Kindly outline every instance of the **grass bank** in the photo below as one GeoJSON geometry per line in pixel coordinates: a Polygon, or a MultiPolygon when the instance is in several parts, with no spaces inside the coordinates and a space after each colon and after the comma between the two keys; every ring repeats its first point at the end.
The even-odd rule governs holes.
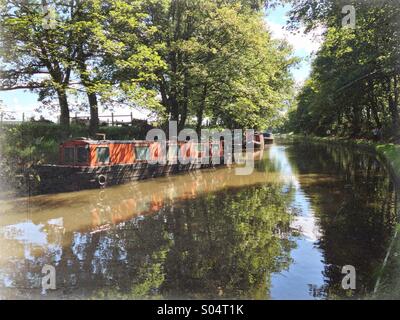
{"type": "Polygon", "coordinates": [[[399,222],[395,229],[393,237],[389,248],[385,255],[381,270],[378,273],[378,278],[375,287],[374,293],[372,299],[400,299],[400,145],[391,143],[379,142],[375,142],[368,140],[352,140],[336,137],[322,137],[312,136],[290,135],[284,135],[283,138],[295,141],[300,140],[302,141],[307,140],[318,143],[324,143],[346,145],[355,146],[366,149],[370,151],[374,151],[388,167],[392,174],[397,188],[396,203],[399,222]]]}

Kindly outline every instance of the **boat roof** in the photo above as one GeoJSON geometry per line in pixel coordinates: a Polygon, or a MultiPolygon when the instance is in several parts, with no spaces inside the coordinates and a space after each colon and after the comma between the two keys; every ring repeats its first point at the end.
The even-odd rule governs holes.
{"type": "MultiPolygon", "coordinates": [[[[65,144],[73,142],[81,142],[85,144],[91,144],[95,145],[102,144],[132,144],[149,143],[156,142],[158,141],[138,140],[97,140],[86,138],[72,138],[74,139],[67,140],[60,144],[65,144]]],[[[168,140],[166,144],[176,143],[168,140]]],[[[179,141],[180,144],[183,141],[179,141]]]]}
{"type": "Polygon", "coordinates": [[[62,144],[74,142],[81,142],[87,144],[129,144],[141,142],[147,142],[143,140],[97,140],[85,138],[72,138],[74,139],[67,140],[62,143],[62,144]]]}

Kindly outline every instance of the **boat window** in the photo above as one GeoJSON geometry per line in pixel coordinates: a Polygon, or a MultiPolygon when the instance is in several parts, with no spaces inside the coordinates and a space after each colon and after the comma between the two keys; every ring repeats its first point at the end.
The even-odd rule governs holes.
{"type": "Polygon", "coordinates": [[[109,153],[109,148],[107,147],[98,147],[96,148],[97,158],[97,162],[100,163],[109,163],[110,158],[109,153]]]}
{"type": "Polygon", "coordinates": [[[135,157],[137,161],[146,161],[150,160],[150,150],[148,146],[139,146],[135,147],[135,157]]]}
{"type": "Polygon", "coordinates": [[[77,162],[80,163],[87,163],[88,161],[88,151],[86,147],[78,147],[77,150],[77,162]]]}
{"type": "Polygon", "coordinates": [[[67,147],[65,148],[64,149],[64,163],[73,163],[74,161],[74,148],[72,147],[67,147]]]}

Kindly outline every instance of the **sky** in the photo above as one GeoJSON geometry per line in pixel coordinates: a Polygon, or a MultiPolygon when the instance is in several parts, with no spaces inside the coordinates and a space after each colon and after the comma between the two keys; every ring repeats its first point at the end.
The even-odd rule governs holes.
{"type": "Polygon", "coordinates": [[[294,50],[294,55],[301,58],[301,62],[297,68],[291,70],[292,73],[297,84],[301,85],[309,76],[311,69],[311,61],[314,53],[316,53],[320,47],[322,40],[321,35],[323,30],[319,28],[309,34],[304,34],[304,28],[301,28],[299,33],[294,33],[285,29],[287,19],[287,15],[290,10],[290,4],[276,8],[266,16],[266,21],[269,27],[273,37],[287,40],[292,46],[294,50]]]}
{"type": "MultiPolygon", "coordinates": [[[[274,38],[286,39],[293,47],[295,56],[300,57],[302,60],[298,67],[291,71],[297,84],[301,85],[307,78],[310,72],[310,63],[312,54],[318,50],[321,40],[318,36],[319,30],[310,35],[305,35],[302,30],[295,34],[284,29],[287,19],[287,14],[291,7],[287,5],[278,7],[267,13],[265,19],[274,38]]],[[[22,114],[25,113],[25,119],[28,119],[34,115],[37,120],[41,114],[48,119],[55,120],[57,115],[46,110],[39,113],[34,111],[41,105],[37,100],[37,94],[21,90],[0,92],[0,98],[3,102],[3,108],[7,111],[13,113],[15,120],[22,120],[22,114]]],[[[132,110],[134,117],[140,119],[146,119],[148,115],[144,110],[132,110]]],[[[115,114],[125,114],[130,113],[125,110],[117,108],[113,110],[115,114]]],[[[100,115],[110,115],[110,110],[103,110],[100,106],[100,115]]],[[[79,116],[85,116],[85,113],[79,113],[79,116]]]]}

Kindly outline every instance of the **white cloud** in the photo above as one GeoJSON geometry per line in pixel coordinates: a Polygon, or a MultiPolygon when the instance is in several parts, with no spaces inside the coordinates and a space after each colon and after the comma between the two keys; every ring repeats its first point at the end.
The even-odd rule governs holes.
{"type": "Polygon", "coordinates": [[[323,41],[323,37],[324,27],[319,27],[310,33],[305,33],[305,28],[303,27],[295,32],[292,32],[285,29],[285,25],[271,21],[267,17],[266,21],[273,38],[278,39],[285,39],[293,47],[295,56],[302,58],[301,62],[296,67],[292,69],[292,73],[298,88],[302,86],[309,75],[311,70],[311,61],[313,56],[319,49],[323,41]]]}
{"type": "Polygon", "coordinates": [[[320,48],[322,41],[322,34],[324,30],[321,26],[308,34],[304,33],[305,29],[304,27],[295,32],[291,32],[287,30],[280,24],[266,20],[273,37],[279,39],[286,39],[293,47],[297,55],[303,56],[311,54],[315,52],[320,48]]]}

